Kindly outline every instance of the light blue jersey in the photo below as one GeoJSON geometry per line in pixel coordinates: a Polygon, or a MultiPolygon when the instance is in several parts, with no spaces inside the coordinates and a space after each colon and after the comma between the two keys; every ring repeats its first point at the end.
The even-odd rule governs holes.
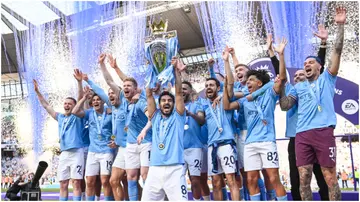
{"type": "Polygon", "coordinates": [[[296,97],[298,104],[298,119],[296,133],[318,128],[322,128],[336,125],[336,116],[334,108],[334,104],[333,100],[335,92],[336,76],[331,75],[328,70],[325,70],[319,77],[316,81],[310,82],[306,81],[295,84],[296,97]],[[320,105],[322,111],[319,111],[318,107],[320,105]]]}
{"type": "MultiPolygon", "coordinates": [[[[185,126],[188,130],[185,130],[184,141],[184,149],[193,148],[201,148],[203,147],[203,143],[201,141],[201,127],[197,122],[195,119],[190,116],[186,116],[185,122],[185,126]]],[[[204,112],[200,102],[191,102],[191,101],[185,104],[185,108],[190,112],[194,114],[196,114],[199,112],[204,112]]]]}
{"type": "MultiPolygon", "coordinates": [[[[202,126],[201,127],[201,132],[200,141],[201,141],[203,145],[207,145],[208,137],[208,133],[207,124],[205,120],[205,124],[202,126]]],[[[204,106],[205,106],[207,102],[206,99],[202,98],[199,97],[197,101],[198,102],[200,103],[203,110],[204,112],[204,106]]]]}
{"type": "Polygon", "coordinates": [[[271,88],[267,90],[263,94],[259,96],[253,101],[249,102],[246,98],[242,98],[238,100],[240,108],[244,108],[245,119],[247,124],[247,134],[245,144],[256,142],[275,142],[276,138],[274,120],[274,111],[276,106],[276,102],[279,98],[275,91],[271,88]],[[265,125],[262,120],[267,120],[265,125]]]}
{"type": "Polygon", "coordinates": [[[60,147],[61,151],[65,151],[71,149],[84,147],[84,145],[82,133],[84,122],[83,124],[83,119],[76,116],[72,114],[70,116],[66,116],[63,114],[57,112],[56,114],[56,118],[58,122],[59,137],[60,143],[60,147]]]}
{"type": "MultiPolygon", "coordinates": [[[[129,103],[125,98],[123,93],[121,93],[120,96],[121,100],[121,104],[126,113],[125,122],[125,128],[127,123],[128,124],[127,129],[127,143],[133,144],[137,143],[137,138],[140,133],[147,123],[148,122],[148,118],[145,113],[147,110],[147,101],[144,99],[140,97],[137,103],[133,104],[129,103]]],[[[152,141],[152,132],[153,131],[149,130],[145,138],[142,142],[143,143],[147,143],[152,141]]]]}
{"type": "MultiPolygon", "coordinates": [[[[247,130],[247,125],[245,119],[244,113],[244,109],[243,108],[239,108],[241,109],[237,110],[237,124],[240,131],[245,130],[247,130]]],[[[237,83],[238,83],[236,87],[236,91],[234,92],[243,92],[245,97],[246,96],[249,94],[249,93],[247,85],[243,85],[239,82],[234,82],[237,83]]],[[[235,84],[234,87],[235,89],[235,84]]]]}
{"type": "MultiPolygon", "coordinates": [[[[99,87],[90,80],[87,81],[90,86],[99,97],[109,106],[111,106],[112,110],[112,133],[116,136],[115,140],[115,144],[124,148],[126,147],[126,137],[127,135],[124,129],[125,125],[125,122],[126,112],[121,104],[118,107],[112,106],[110,101],[104,90],[99,87]]],[[[121,99],[121,93],[123,93],[123,91],[121,91],[119,96],[121,99]]],[[[120,100],[120,102],[125,102],[121,100],[120,100]]]]}
{"type": "Polygon", "coordinates": [[[104,113],[100,114],[96,113],[96,111],[92,108],[85,111],[85,117],[89,119],[89,129],[90,143],[89,150],[90,152],[101,153],[110,153],[114,150],[107,146],[111,140],[112,130],[112,115],[106,113],[106,108],[104,108],[104,113]]]}
{"type": "MultiPolygon", "coordinates": [[[[298,117],[297,112],[298,107],[297,106],[297,102],[291,109],[287,111],[286,116],[286,137],[295,137],[296,134],[297,118],[298,117]]],[[[296,93],[295,89],[290,83],[286,83],[285,88],[285,89],[286,96],[289,96],[296,97],[296,93]]]]}
{"type": "Polygon", "coordinates": [[[220,104],[216,106],[215,110],[211,105],[213,103],[211,103],[208,98],[205,107],[204,105],[204,110],[206,118],[206,121],[208,129],[208,144],[209,146],[214,143],[223,140],[234,140],[234,133],[232,123],[233,110],[225,111],[223,108],[223,102],[221,98],[220,100],[220,104]],[[220,134],[219,130],[219,126],[220,127],[222,128],[222,132],[220,134]]]}
{"type": "Polygon", "coordinates": [[[89,130],[89,121],[85,116],[83,119],[84,126],[83,127],[82,133],[83,137],[82,137],[83,139],[84,147],[88,147],[90,145],[89,130]]]}
{"type": "Polygon", "coordinates": [[[158,108],[154,114],[151,120],[152,124],[152,134],[153,132],[152,140],[152,144],[150,162],[150,166],[160,166],[175,165],[184,164],[184,155],[183,157],[184,149],[184,137],[185,113],[181,115],[174,109],[172,113],[169,117],[164,118],[161,113],[161,112],[158,108]]]}
{"type": "Polygon", "coordinates": [[[116,145],[117,145],[124,148],[126,147],[126,144],[127,134],[124,129],[125,127],[126,112],[123,107],[125,105],[119,105],[118,107],[112,106],[112,133],[116,135],[115,141],[116,145]]]}

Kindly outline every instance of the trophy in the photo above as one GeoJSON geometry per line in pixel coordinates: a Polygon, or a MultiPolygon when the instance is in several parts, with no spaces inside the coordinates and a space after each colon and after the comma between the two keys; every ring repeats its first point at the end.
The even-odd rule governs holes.
{"type": "Polygon", "coordinates": [[[179,50],[178,43],[177,34],[176,30],[171,31],[167,32],[168,20],[164,22],[161,17],[160,20],[157,24],[156,19],[151,23],[149,20],[149,25],[151,32],[151,34],[145,38],[145,54],[147,61],[147,67],[146,86],[149,86],[150,88],[154,88],[158,82],[162,88],[167,88],[169,82],[174,86],[175,79],[173,69],[171,62],[172,57],[177,55],[179,50]]]}

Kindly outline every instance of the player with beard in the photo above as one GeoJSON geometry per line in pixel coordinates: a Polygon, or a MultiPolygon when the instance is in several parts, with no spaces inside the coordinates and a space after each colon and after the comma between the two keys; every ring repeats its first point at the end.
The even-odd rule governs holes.
{"type": "MultiPolygon", "coordinates": [[[[188,198],[185,177],[183,173],[184,155],[184,144],[183,144],[185,120],[186,118],[184,101],[183,96],[180,72],[181,66],[179,60],[175,57],[173,57],[171,62],[174,66],[175,78],[175,97],[169,92],[162,92],[159,98],[159,104],[160,110],[156,108],[156,104],[150,88],[147,88],[146,93],[147,96],[148,110],[153,127],[153,140],[149,175],[143,191],[142,201],[153,201],[164,200],[165,194],[166,194],[170,201],[188,200],[188,198]]],[[[138,136],[138,142],[140,142],[149,135],[138,136]]]]}
{"type": "Polygon", "coordinates": [[[239,188],[235,179],[235,173],[237,172],[236,157],[236,148],[232,124],[232,111],[224,112],[222,100],[219,105],[213,106],[212,103],[217,97],[220,89],[220,82],[213,78],[208,78],[205,84],[207,103],[204,108],[208,130],[208,162],[211,162],[207,172],[212,177],[214,200],[223,200],[222,187],[223,174],[224,172],[231,192],[232,200],[239,200],[239,188]]]}
{"type": "MultiPolygon", "coordinates": [[[[201,174],[201,183],[203,195],[204,200],[210,200],[210,192],[208,184],[208,142],[208,132],[207,123],[205,122],[201,129],[202,137],[202,141],[204,145],[203,150],[203,162],[201,174]]],[[[216,79],[220,82],[220,86],[224,87],[223,86],[223,84],[224,76],[220,73],[214,73],[212,69],[213,63],[212,64],[213,59],[209,59],[208,63],[209,67],[209,71],[211,75],[211,78],[215,78],[216,79]]],[[[223,177],[220,183],[222,188],[221,189],[224,201],[228,201],[228,194],[226,186],[225,177],[223,173],[223,177]]],[[[221,97],[222,99],[222,91],[221,89],[218,93],[217,97],[213,100],[212,105],[215,108],[220,102],[221,97]]],[[[206,99],[199,97],[198,101],[203,105],[201,106],[206,106],[207,104],[207,99],[206,99]]]]}
{"type": "Polygon", "coordinates": [[[187,81],[182,81],[182,87],[183,97],[185,105],[186,111],[186,116],[184,130],[184,162],[185,160],[184,169],[184,176],[187,170],[189,170],[191,184],[194,200],[200,200],[201,196],[200,178],[201,174],[201,168],[203,164],[202,159],[202,149],[203,145],[201,141],[201,127],[205,122],[204,114],[201,103],[197,102],[192,102],[191,96],[193,89],[191,83],[187,81]]]}
{"type": "MultiPolygon", "coordinates": [[[[294,105],[291,109],[287,111],[286,124],[286,137],[290,138],[288,146],[288,157],[290,170],[290,174],[291,192],[293,200],[301,200],[300,192],[299,187],[300,189],[299,173],[296,164],[295,142],[297,119],[297,105],[294,105]]],[[[326,43],[328,36],[328,32],[322,24],[318,25],[319,32],[314,34],[321,39],[321,44],[318,53],[318,58],[321,62],[320,74],[323,72],[324,68],[326,52],[326,43]]],[[[316,178],[316,181],[319,187],[319,193],[322,200],[329,200],[328,189],[323,174],[322,174],[320,165],[314,162],[313,168],[313,172],[316,178]]],[[[272,49],[272,36],[270,33],[267,38],[267,45],[270,57],[274,68],[277,75],[279,71],[279,62],[272,49]]],[[[294,76],[294,83],[302,82],[306,80],[305,71],[303,70],[297,70],[294,76]]],[[[294,90],[292,85],[288,81],[285,85],[285,91],[288,97],[291,93],[294,97],[294,90]]],[[[253,100],[255,95],[253,93],[253,100]]]]}
{"type": "MultiPolygon", "coordinates": [[[[286,192],[280,181],[278,169],[278,155],[276,147],[276,140],[274,122],[274,112],[278,95],[286,80],[286,71],[284,59],[284,49],[287,43],[286,39],[283,39],[277,49],[274,49],[279,53],[280,59],[280,82],[275,83],[272,88],[267,90],[254,101],[248,101],[247,98],[243,98],[231,103],[228,95],[224,93],[224,108],[227,110],[233,110],[243,107],[244,109],[245,118],[247,125],[248,133],[245,141],[244,158],[245,171],[247,172],[247,182],[251,200],[260,200],[260,191],[258,185],[259,171],[265,169],[268,178],[270,182],[275,189],[278,200],[287,200],[286,192]]],[[[251,94],[256,91],[271,80],[266,71],[260,71],[250,70],[247,74],[248,81],[247,82],[248,89],[251,94]]]]}
{"type": "Polygon", "coordinates": [[[68,190],[69,180],[72,179],[73,193],[73,197],[74,201],[81,201],[81,180],[83,179],[84,161],[84,152],[83,150],[84,144],[82,136],[82,132],[84,124],[83,119],[75,116],[71,114],[76,104],[76,100],[71,97],[66,98],[64,102],[64,114],[54,111],[54,110],[45,99],[41,93],[40,93],[38,84],[36,80],[33,79],[34,89],[42,106],[44,107],[51,117],[58,121],[59,136],[61,153],[59,159],[58,174],[57,178],[60,183],[60,192],[59,201],[67,201],[68,197],[68,190]]]}
{"type": "Polygon", "coordinates": [[[137,90],[137,81],[133,78],[125,78],[123,86],[123,90],[124,94],[120,98],[122,104],[124,104],[124,108],[127,114],[125,128],[127,131],[127,140],[125,160],[125,164],[128,182],[128,189],[129,197],[131,201],[138,201],[138,189],[137,184],[139,177],[138,173],[140,169],[140,174],[144,182],[146,180],[149,167],[150,160],[150,156],[152,131],[150,129],[147,133],[146,137],[140,145],[137,144],[137,138],[147,123],[148,119],[147,105],[146,100],[140,97],[138,101],[134,105],[131,101],[132,97],[136,94],[137,90]]]}
{"type": "MultiPolygon", "coordinates": [[[[233,94],[236,98],[240,98],[249,93],[244,89],[245,83],[243,86],[242,84],[243,82],[246,83],[246,77],[245,79],[246,72],[244,72],[250,69],[244,64],[240,64],[237,59],[236,57],[234,48],[229,48],[229,53],[232,55],[235,71],[237,81],[235,82],[234,83],[234,94],[233,94]],[[241,79],[238,78],[241,77],[241,79]]],[[[218,78],[216,74],[218,74],[221,76],[223,76],[219,73],[215,73],[213,67],[215,63],[215,60],[211,57],[208,61],[208,65],[210,74],[210,78],[213,78],[218,79],[218,78]]],[[[223,81],[219,80],[220,84],[220,89],[218,94],[222,96],[223,90],[223,81]]]]}
{"type": "Polygon", "coordinates": [[[111,76],[107,70],[104,63],[105,54],[101,54],[99,58],[100,67],[106,81],[110,88],[108,91],[108,95],[99,87],[86,77],[86,81],[99,96],[103,100],[107,103],[107,105],[112,107],[112,138],[108,145],[111,148],[117,149],[117,153],[112,167],[110,182],[113,192],[115,200],[124,200],[127,196],[127,182],[125,174],[125,159],[126,137],[126,133],[123,129],[125,126],[125,119],[126,113],[123,107],[121,107],[119,98],[120,96],[121,88],[116,85],[111,76]],[[124,187],[121,185],[120,181],[123,183],[124,187]]]}
{"type": "MultiPolygon", "coordinates": [[[[125,79],[129,77],[121,70],[117,64],[116,59],[117,58],[112,58],[114,57],[110,54],[108,54],[107,57],[108,57],[110,66],[114,69],[121,80],[122,81],[124,82],[125,79]]],[[[158,98],[161,93],[163,89],[160,88],[160,83],[156,83],[156,87],[152,89],[153,93],[154,93],[154,97],[157,103],[158,98]]],[[[145,89],[141,90],[142,89],[137,89],[138,93],[142,93],[140,95],[144,98],[146,98],[145,89]]]]}
{"type": "Polygon", "coordinates": [[[108,146],[109,141],[110,142],[112,134],[112,118],[111,109],[104,107],[105,102],[97,95],[95,94],[92,99],[92,108],[84,111],[83,108],[84,103],[87,99],[88,95],[91,92],[86,91],[83,97],[74,108],[73,114],[79,117],[84,117],[89,120],[89,129],[90,143],[86,167],[86,184],[87,190],[86,192],[88,201],[95,201],[95,187],[97,175],[101,174],[100,175],[101,182],[104,189],[104,196],[106,201],[113,199],[111,192],[111,187],[109,182],[111,170],[112,162],[113,164],[114,150],[108,146]]]}
{"type": "Polygon", "coordinates": [[[304,69],[307,80],[297,83],[294,87],[295,91],[294,95],[286,96],[285,88],[281,93],[280,105],[283,110],[290,110],[297,102],[298,110],[298,117],[295,140],[296,160],[296,164],[298,168],[300,177],[300,192],[302,200],[312,200],[313,195],[310,186],[313,169],[313,164],[317,161],[320,165],[323,174],[329,190],[329,200],[341,200],[341,194],[336,175],[336,144],[333,132],[336,125],[336,117],[333,100],[335,92],[334,92],[337,75],[339,70],[341,54],[342,53],[344,37],[344,26],[346,19],[346,9],[342,7],[336,8],[336,14],[334,19],[338,26],[338,31],[335,42],[335,47],[333,51],[328,69],[320,75],[321,66],[321,62],[317,57],[313,56],[307,57],[304,63],[304,69]]]}

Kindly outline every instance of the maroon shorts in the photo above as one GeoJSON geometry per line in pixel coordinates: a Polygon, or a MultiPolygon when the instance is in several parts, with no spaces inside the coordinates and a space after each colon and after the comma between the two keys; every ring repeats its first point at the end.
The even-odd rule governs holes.
{"type": "Polygon", "coordinates": [[[335,138],[333,134],[334,129],[331,127],[322,128],[314,129],[302,132],[296,134],[295,141],[296,163],[297,167],[316,163],[323,167],[327,167],[331,168],[336,166],[336,147],[335,138]]]}

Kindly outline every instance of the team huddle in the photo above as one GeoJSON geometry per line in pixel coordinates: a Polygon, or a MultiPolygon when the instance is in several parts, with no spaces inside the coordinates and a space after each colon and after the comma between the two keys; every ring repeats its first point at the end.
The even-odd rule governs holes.
{"type": "Polygon", "coordinates": [[[274,110],[278,101],[282,110],[287,111],[286,136],[290,138],[289,147],[289,161],[293,200],[312,200],[311,181],[313,169],[317,178],[322,176],[325,186],[319,186],[321,190],[326,189],[325,195],[331,200],[341,200],[341,195],[336,176],[336,146],[333,131],[336,125],[336,118],[333,101],[335,85],[343,46],[346,11],[344,7],[338,7],[334,19],[338,26],[333,52],[329,64],[324,69],[327,32],[323,25],[319,25],[319,32],[314,34],[322,40],[318,56],[309,56],[305,59],[303,69],[296,72],[293,86],[287,78],[284,51],[288,42],[284,37],[275,47],[272,43],[272,35],[268,34],[267,44],[270,57],[277,74],[276,80],[271,81],[268,72],[264,70],[252,70],[246,65],[240,63],[236,57],[234,48],[226,46],[220,59],[224,60],[225,78],[213,71],[214,59],[208,61],[210,77],[206,79],[203,99],[193,88],[191,83],[182,79],[182,75],[186,67],[179,58],[173,57],[171,61],[175,78],[175,93],[171,94],[171,88],[162,88],[159,82],[155,88],[140,88],[135,79],[124,74],[111,54],[101,54],[98,59],[100,69],[109,88],[106,93],[78,69],[74,70],[74,76],[78,84],[78,98],[67,97],[64,102],[64,113],[55,112],[40,92],[39,85],[34,79],[34,87],[41,104],[58,123],[61,154],[59,159],[58,178],[60,185],[60,201],[68,200],[68,186],[71,178],[73,189],[73,200],[80,200],[85,193],[87,201],[94,201],[102,187],[105,200],[155,201],[160,200],[188,200],[188,191],[185,175],[189,175],[193,200],[210,200],[210,191],[207,181],[211,175],[213,200],[228,200],[226,184],[230,190],[231,200],[287,200],[287,195],[279,176],[279,156],[276,143],[274,110]],[[115,83],[105,64],[106,59],[123,82],[122,88],[115,83]],[[230,56],[232,59],[235,72],[231,71],[230,56]],[[88,84],[83,88],[83,81],[88,84]]]}

